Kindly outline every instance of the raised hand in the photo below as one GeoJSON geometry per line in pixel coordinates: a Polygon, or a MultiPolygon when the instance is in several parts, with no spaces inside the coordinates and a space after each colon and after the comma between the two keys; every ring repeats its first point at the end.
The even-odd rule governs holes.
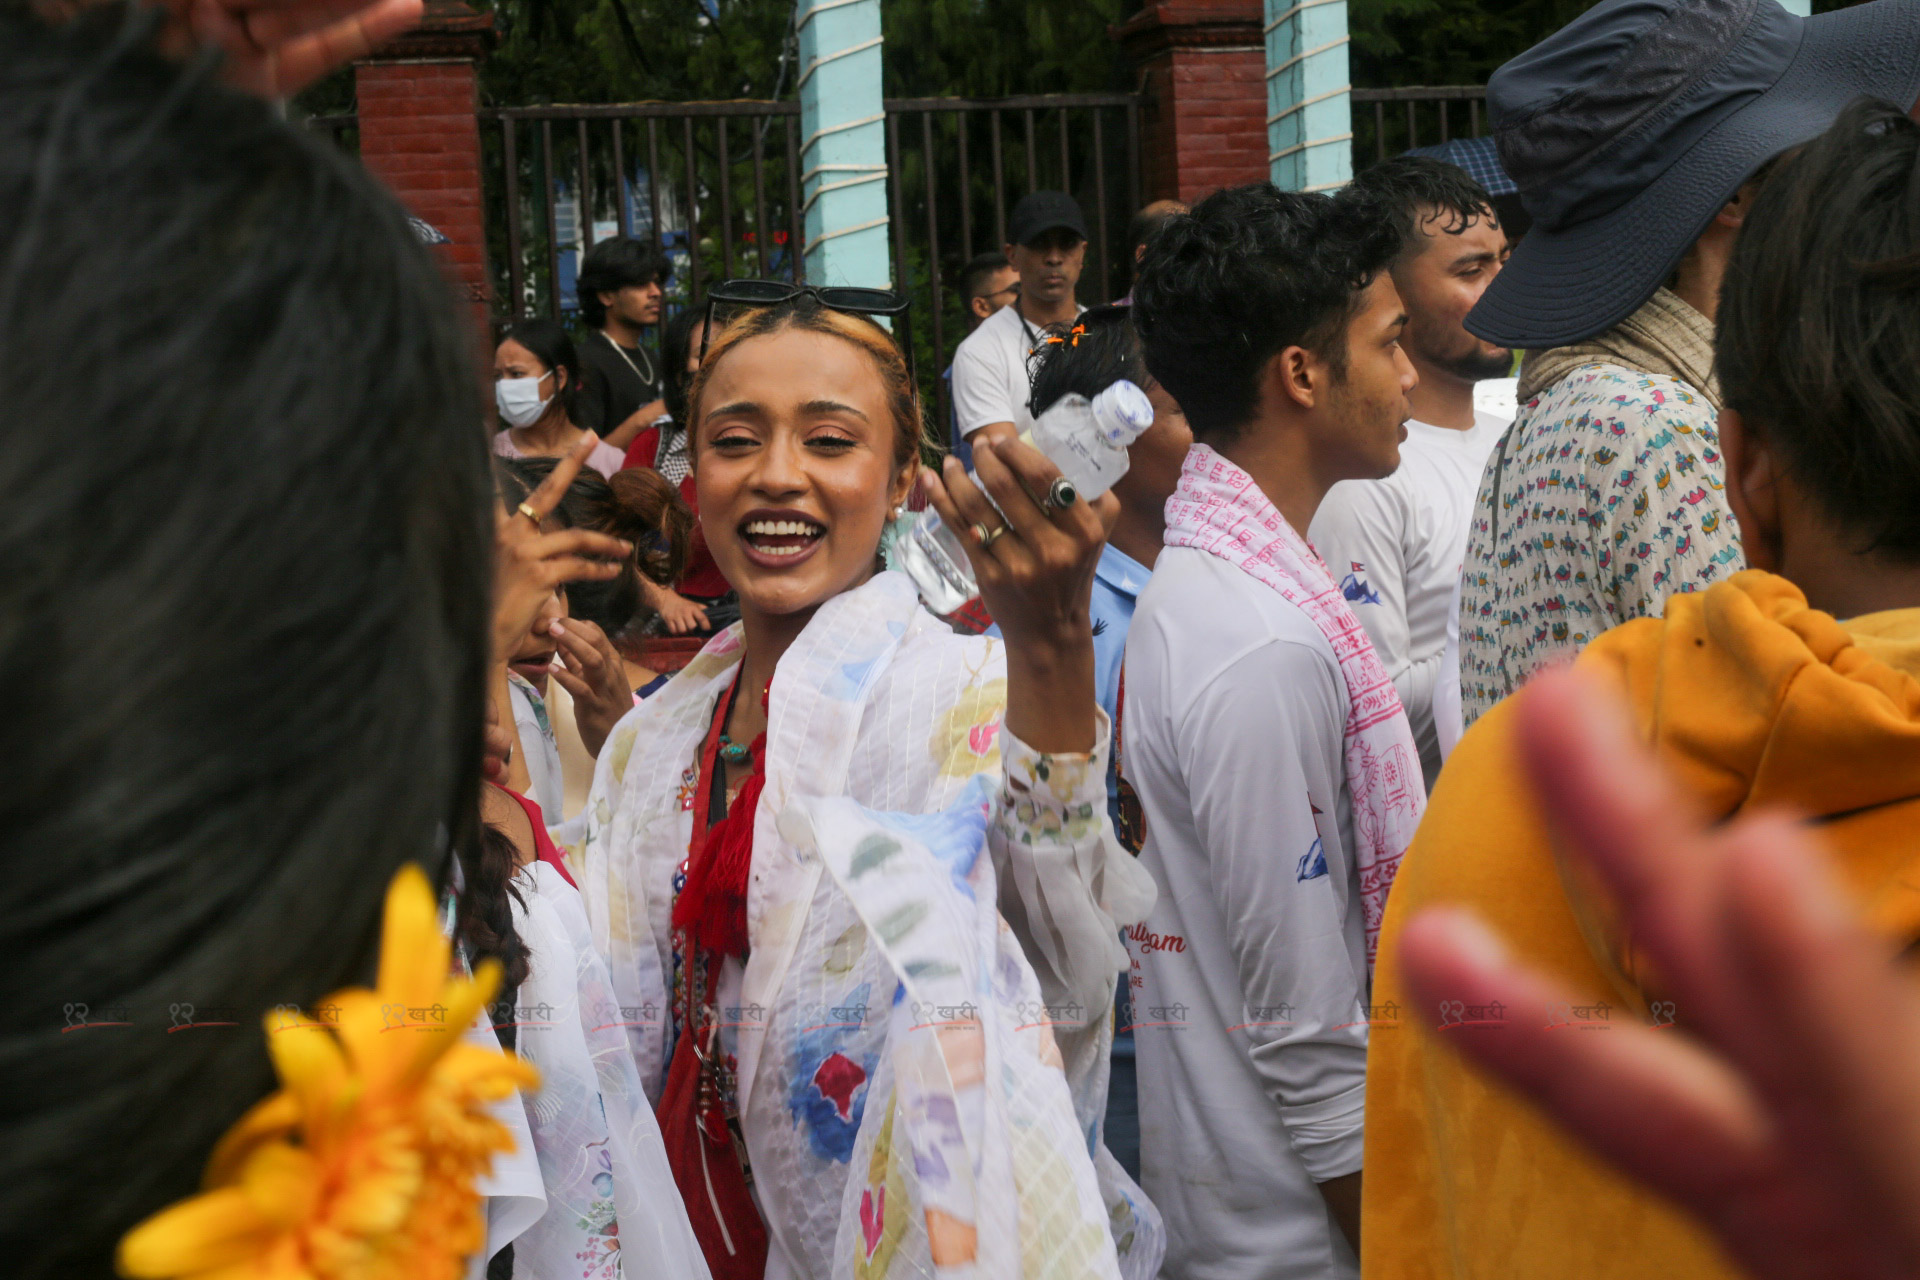
{"type": "Polygon", "coordinates": [[[704,607],[680,595],[670,588],[653,583],[643,577],[643,586],[649,604],[660,616],[669,634],[684,635],[706,630],[708,626],[708,616],[704,607]]]}
{"type": "Polygon", "coordinates": [[[978,479],[1001,509],[996,511],[958,462],[949,458],[943,478],[927,475],[927,497],[966,548],[984,602],[1005,635],[1009,664],[1008,729],[1038,751],[1087,752],[1094,743],[1093,653],[1089,612],[1092,582],[1108,527],[1095,507],[1080,498],[1058,510],[1045,507],[1032,495],[1046,494],[1061,472],[1043,453],[1019,441],[976,438],[974,457],[978,479]]]}
{"type": "Polygon", "coordinates": [[[495,663],[505,663],[532,626],[544,602],[568,581],[612,579],[634,552],[631,543],[583,528],[543,532],[540,523],[554,510],[599,438],[587,431],[516,511],[500,511],[497,515],[493,649],[495,663]]]}
{"type": "Polygon", "coordinates": [[[178,33],[183,32],[197,43],[221,48],[227,56],[223,71],[230,83],[268,98],[288,97],[333,70],[361,58],[416,25],[424,13],[423,0],[165,0],[178,33]]]}
{"type": "Polygon", "coordinates": [[[550,678],[560,683],[573,698],[575,722],[588,753],[596,759],[610,731],[634,706],[633,692],[621,657],[602,629],[588,620],[569,618],[552,624],[563,666],[554,668],[550,678]]]}
{"type": "Polygon", "coordinates": [[[1441,1000],[1498,1001],[1514,1012],[1497,1029],[1451,1028],[1449,1043],[1529,1098],[1602,1157],[1692,1212],[1751,1274],[1773,1280],[1843,1280],[1920,1275],[1920,990],[1889,944],[1867,933],[1828,870],[1818,840],[1784,815],[1751,816],[1713,828],[1628,732],[1620,711],[1583,675],[1563,671],[1538,677],[1518,697],[1519,750],[1562,850],[1592,871],[1617,899],[1623,925],[1656,968],[1678,1027],[1611,1026],[1605,1035],[1548,1030],[1547,1008],[1574,1000],[1553,981],[1518,964],[1484,926],[1457,908],[1431,908],[1408,921],[1399,949],[1407,983],[1421,1009],[1437,1009],[1441,1000]]]}

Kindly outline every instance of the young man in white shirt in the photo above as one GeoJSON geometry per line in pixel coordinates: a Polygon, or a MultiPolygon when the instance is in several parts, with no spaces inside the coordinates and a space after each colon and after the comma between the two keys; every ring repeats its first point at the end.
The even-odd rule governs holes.
{"type": "Polygon", "coordinates": [[[1167,225],[1142,256],[1132,305],[1150,372],[1184,408],[1195,440],[1168,508],[1166,543],[1133,618],[1126,651],[1123,772],[1145,810],[1143,861],[1161,892],[1147,920],[1127,933],[1139,981],[1134,998],[1143,1184],[1168,1226],[1165,1274],[1187,1280],[1342,1280],[1356,1275],[1371,946],[1388,884],[1423,804],[1413,737],[1364,634],[1301,535],[1334,482],[1384,477],[1396,467],[1414,374],[1397,342],[1406,318],[1386,269],[1399,245],[1392,222],[1360,194],[1281,193],[1264,184],[1220,192],[1167,225]]]}
{"type": "Polygon", "coordinates": [[[1366,631],[1394,683],[1419,745],[1425,784],[1430,791],[1442,765],[1434,709],[1473,506],[1486,461],[1509,420],[1475,409],[1476,383],[1510,373],[1513,353],[1468,333],[1462,321],[1500,270],[1508,247],[1489,195],[1462,170],[1431,157],[1406,155],[1373,166],[1354,180],[1393,216],[1403,241],[1390,273],[1410,319],[1401,344],[1418,375],[1399,469],[1387,479],[1346,481],[1333,487],[1318,510],[1309,535],[1366,631]]]}
{"type": "Polygon", "coordinates": [[[1003,307],[981,322],[956,350],[952,367],[952,399],[958,436],[969,445],[981,430],[996,438],[1017,436],[1035,424],[1029,409],[1031,362],[1052,327],[1068,327],[1081,311],[1074,293],[1083,268],[1088,235],[1078,202],[1062,192],[1038,191],[1021,198],[1009,218],[1006,257],[1019,278],[1019,292],[1012,305],[1003,307]]]}

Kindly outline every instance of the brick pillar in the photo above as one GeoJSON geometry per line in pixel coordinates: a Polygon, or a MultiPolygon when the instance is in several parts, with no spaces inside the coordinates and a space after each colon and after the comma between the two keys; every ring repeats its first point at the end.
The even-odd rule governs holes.
{"type": "Polygon", "coordinates": [[[1146,99],[1142,113],[1143,184],[1148,199],[1175,198],[1191,202],[1219,188],[1269,179],[1262,0],[1150,0],[1140,12],[1110,32],[1135,62],[1146,99]]]}
{"type": "Polygon", "coordinates": [[[493,16],[474,12],[461,0],[427,0],[425,17],[420,26],[356,65],[357,113],[362,163],[390,186],[410,212],[439,231],[449,241],[433,248],[455,285],[459,298],[469,306],[487,348],[492,294],[487,266],[478,121],[477,65],[490,34],[493,16]]]}

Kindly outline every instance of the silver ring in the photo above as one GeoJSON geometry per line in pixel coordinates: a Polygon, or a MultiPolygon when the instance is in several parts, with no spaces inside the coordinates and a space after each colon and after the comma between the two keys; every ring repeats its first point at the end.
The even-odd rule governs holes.
{"type": "Polygon", "coordinates": [[[1077,489],[1070,480],[1063,476],[1055,479],[1050,486],[1043,504],[1049,514],[1071,507],[1078,499],[1077,489]]]}
{"type": "Polygon", "coordinates": [[[1007,526],[1003,524],[990,529],[983,523],[975,523],[970,530],[983,549],[989,546],[1000,536],[1006,532],[1007,526]]]}

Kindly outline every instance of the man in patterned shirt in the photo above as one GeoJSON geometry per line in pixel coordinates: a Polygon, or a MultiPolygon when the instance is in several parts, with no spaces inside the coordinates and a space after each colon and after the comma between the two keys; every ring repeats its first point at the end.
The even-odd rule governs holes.
{"type": "Polygon", "coordinates": [[[1488,82],[1488,102],[1503,163],[1518,185],[1533,226],[1467,320],[1467,329],[1491,342],[1524,350],[1518,416],[1487,464],[1476,502],[1462,578],[1459,673],[1468,724],[1536,671],[1627,619],[1660,613],[1669,594],[1703,588],[1744,568],[1737,527],[1724,496],[1711,342],[1721,280],[1743,219],[1771,158],[1821,133],[1849,100],[1862,95],[1911,100],[1916,29],[1914,0],[1883,0],[1849,9],[1848,56],[1830,55],[1837,43],[1801,39],[1808,22],[1765,0],[1606,0],[1502,69],[1488,82]]]}

